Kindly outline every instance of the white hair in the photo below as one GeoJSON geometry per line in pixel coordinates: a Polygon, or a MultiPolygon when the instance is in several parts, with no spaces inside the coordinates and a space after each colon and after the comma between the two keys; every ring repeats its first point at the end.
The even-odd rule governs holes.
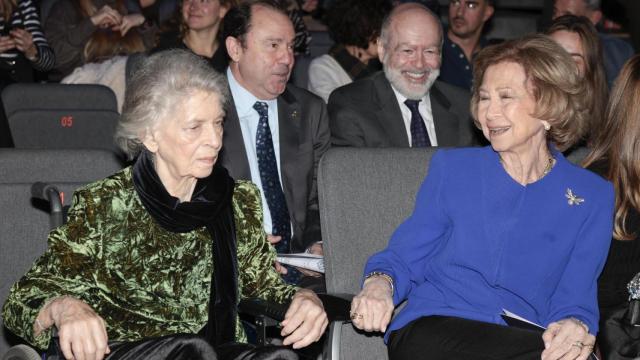
{"type": "Polygon", "coordinates": [[[171,119],[176,109],[196,91],[202,91],[212,94],[216,94],[221,107],[225,108],[228,102],[229,94],[226,78],[211,68],[205,60],[189,51],[183,50],[169,50],[154,54],[143,60],[139,70],[135,73],[126,91],[122,114],[115,133],[115,140],[119,147],[132,159],[140,152],[143,147],[142,143],[144,136],[160,122],[171,119]]]}

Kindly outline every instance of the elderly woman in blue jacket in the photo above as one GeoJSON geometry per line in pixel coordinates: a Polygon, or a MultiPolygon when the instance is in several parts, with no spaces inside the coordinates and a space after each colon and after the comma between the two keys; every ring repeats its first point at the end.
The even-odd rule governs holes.
{"type": "Polygon", "coordinates": [[[566,160],[561,152],[580,138],[586,125],[585,102],[588,98],[571,57],[545,35],[534,35],[487,48],[478,55],[474,65],[474,87],[471,107],[476,122],[492,145],[484,148],[441,150],[432,159],[428,175],[417,196],[414,212],[394,233],[386,249],[372,256],[366,264],[362,291],[352,301],[351,316],[356,327],[368,331],[385,331],[391,359],[585,359],[591,354],[598,329],[597,279],[606,257],[612,227],[613,193],[611,184],[566,160]],[[538,331],[507,326],[502,316],[505,309],[545,328],[538,331]],[[389,324],[394,307],[406,300],[406,305],[389,324]]]}

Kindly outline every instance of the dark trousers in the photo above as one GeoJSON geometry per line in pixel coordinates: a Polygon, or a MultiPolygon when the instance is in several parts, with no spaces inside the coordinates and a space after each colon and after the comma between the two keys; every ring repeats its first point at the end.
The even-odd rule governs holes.
{"type": "MultiPolygon", "coordinates": [[[[197,335],[187,334],[179,334],[147,339],[133,342],[109,342],[110,354],[104,359],[109,360],[241,360],[298,360],[297,355],[291,350],[283,347],[273,346],[256,347],[249,344],[233,343],[225,344],[214,350],[207,341],[197,335]]],[[[65,358],[57,346],[57,338],[55,338],[56,348],[48,351],[58,354],[45,357],[48,360],[60,360],[65,358]]]]}
{"type": "Polygon", "coordinates": [[[427,359],[432,360],[445,359],[449,360],[460,359],[470,360],[481,359],[539,360],[544,347],[540,332],[453,317],[441,316],[429,316],[417,319],[402,328],[391,333],[388,345],[389,356],[391,360],[409,359],[427,359]]]}

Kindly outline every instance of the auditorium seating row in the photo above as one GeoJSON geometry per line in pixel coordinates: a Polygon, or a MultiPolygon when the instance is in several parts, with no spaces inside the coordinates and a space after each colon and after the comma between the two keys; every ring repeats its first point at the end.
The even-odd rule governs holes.
{"type": "MultiPolygon", "coordinates": [[[[328,151],[320,163],[318,183],[324,245],[327,288],[329,293],[342,294],[347,298],[358,290],[361,272],[366,258],[372,253],[383,248],[395,227],[411,212],[416,191],[425,175],[433,149],[351,149],[339,148],[328,151]]],[[[109,150],[78,150],[30,150],[9,149],[0,151],[0,202],[3,220],[0,225],[0,303],[4,302],[11,286],[46,248],[46,237],[51,225],[48,203],[32,198],[32,184],[38,182],[45,182],[56,186],[61,192],[64,206],[68,206],[74,189],[87,183],[104,177],[124,166],[109,150]]],[[[380,336],[364,335],[354,330],[348,320],[331,324],[324,354],[325,359],[385,359],[386,351],[380,336]]],[[[4,354],[10,346],[20,342],[5,329],[0,328],[0,354],[4,354]]]]}

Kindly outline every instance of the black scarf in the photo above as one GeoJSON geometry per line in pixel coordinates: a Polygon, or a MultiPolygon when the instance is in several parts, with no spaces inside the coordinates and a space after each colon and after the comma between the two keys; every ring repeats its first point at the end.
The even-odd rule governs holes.
{"type": "Polygon", "coordinates": [[[200,333],[214,348],[224,343],[234,342],[238,300],[237,285],[237,258],[234,220],[231,202],[234,186],[234,181],[223,166],[216,164],[210,176],[197,181],[191,201],[182,203],[167,192],[156,172],[151,153],[145,150],[140,155],[133,167],[133,180],[134,186],[145,208],[156,222],[165,229],[172,232],[185,233],[205,226],[212,238],[213,260],[213,273],[210,292],[208,322],[200,333]]]}

